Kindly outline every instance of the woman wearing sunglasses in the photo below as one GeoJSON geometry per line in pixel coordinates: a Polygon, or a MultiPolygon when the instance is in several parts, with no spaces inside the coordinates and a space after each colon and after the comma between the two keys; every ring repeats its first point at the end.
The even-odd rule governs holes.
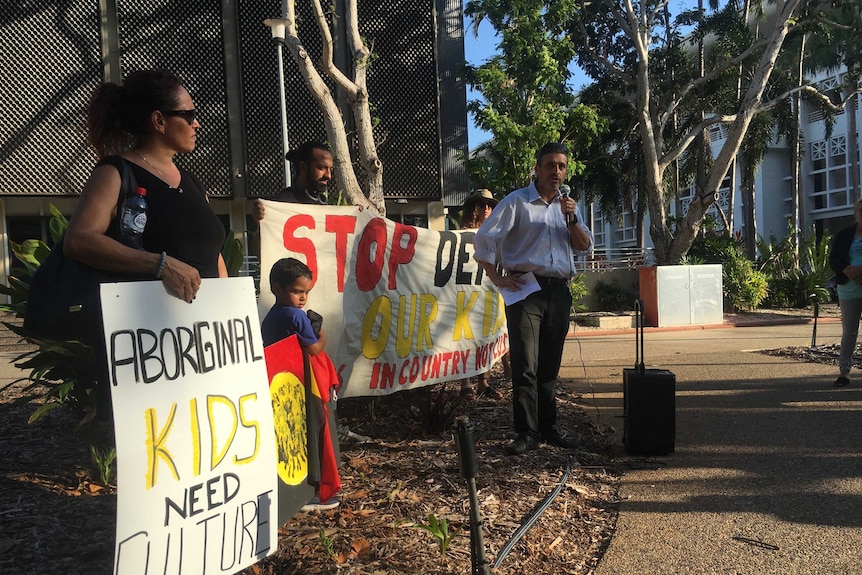
{"type": "Polygon", "coordinates": [[[174,163],[174,155],[194,151],[199,124],[192,98],[177,76],[164,70],[145,70],[131,73],[122,86],[105,82],[95,90],[87,109],[88,136],[100,159],[81,193],[77,208],[66,232],[64,255],[95,268],[162,280],[171,293],[188,302],[193,301],[203,278],[227,277],[227,271],[220,252],[225,238],[224,227],[210,206],[203,186],[195,176],[174,163]],[[108,231],[117,229],[118,201],[121,190],[121,175],[124,162],[130,168],[139,186],[146,189],[147,217],[140,251],[113,238],[108,231]]]}

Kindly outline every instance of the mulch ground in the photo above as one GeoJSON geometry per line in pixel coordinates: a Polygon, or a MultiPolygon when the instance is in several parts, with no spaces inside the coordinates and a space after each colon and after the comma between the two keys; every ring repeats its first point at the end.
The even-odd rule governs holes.
{"type": "MultiPolygon", "coordinates": [[[[618,478],[606,436],[592,425],[575,396],[559,388],[560,427],[579,439],[581,447],[571,452],[548,445],[519,457],[508,457],[503,450],[511,439],[511,394],[499,371],[492,373],[491,381],[503,392],[503,399],[461,400],[456,382],[371,400],[364,398],[339,401],[339,421],[373,440],[364,444],[342,446],[340,507],[332,511],[299,513],[281,527],[277,553],[242,573],[253,574],[462,574],[471,572],[468,489],[461,473],[451,425],[442,433],[429,433],[423,414],[430,402],[446,400],[455,417],[468,417],[473,427],[478,467],[476,486],[484,522],[483,534],[487,560],[492,566],[518,527],[548,495],[558,487],[567,468],[569,472],[560,492],[493,573],[533,574],[590,573],[612,537],[617,511],[618,478]],[[454,535],[444,556],[432,534],[417,525],[429,522],[429,515],[446,519],[454,535]]],[[[70,409],[57,409],[32,426],[26,421],[38,405],[31,403],[2,411],[0,475],[0,573],[111,573],[116,509],[116,488],[101,483],[89,451],[89,442],[105,442],[106,430],[86,432],[76,429],[77,415],[70,409]]],[[[6,404],[16,394],[13,388],[1,395],[6,404]]]]}
{"type": "MultiPolygon", "coordinates": [[[[299,513],[281,527],[277,553],[242,573],[282,575],[305,574],[442,575],[471,573],[468,489],[461,475],[451,424],[442,432],[430,433],[424,415],[432,401],[445,401],[456,417],[468,417],[473,425],[478,469],[476,483],[484,526],[484,546],[491,573],[531,575],[592,573],[613,535],[617,514],[619,476],[608,436],[591,424],[578,397],[560,388],[558,394],[560,426],[580,441],[579,449],[570,451],[548,446],[515,458],[503,453],[511,438],[511,388],[497,366],[490,379],[503,394],[503,399],[460,400],[456,382],[371,400],[366,398],[339,401],[339,419],[354,431],[373,438],[369,443],[341,446],[342,505],[329,512],[299,513]],[[447,520],[455,536],[443,555],[434,537],[418,525],[429,521],[429,515],[447,520]],[[514,533],[562,482],[561,490],[507,555],[505,550],[514,533]]],[[[39,403],[9,406],[20,391],[20,386],[1,391],[0,462],[0,574],[88,574],[112,572],[116,506],[116,488],[101,481],[90,452],[90,444],[105,445],[110,434],[105,425],[85,431],[75,427],[79,417],[72,409],[56,409],[34,425],[26,422],[39,403]]],[[[834,362],[838,351],[832,347],[771,350],[803,361],[834,362]]],[[[737,323],[775,320],[775,315],[810,317],[810,312],[781,310],[729,319],[737,323]]],[[[831,307],[824,315],[837,315],[831,307]]]]}

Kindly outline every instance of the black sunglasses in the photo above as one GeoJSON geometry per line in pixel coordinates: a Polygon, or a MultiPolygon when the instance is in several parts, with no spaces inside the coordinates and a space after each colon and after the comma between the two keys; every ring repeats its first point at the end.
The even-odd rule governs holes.
{"type": "Polygon", "coordinates": [[[196,109],[191,109],[189,110],[160,110],[162,114],[169,117],[172,116],[177,116],[182,118],[191,126],[195,121],[197,112],[196,109]]]}

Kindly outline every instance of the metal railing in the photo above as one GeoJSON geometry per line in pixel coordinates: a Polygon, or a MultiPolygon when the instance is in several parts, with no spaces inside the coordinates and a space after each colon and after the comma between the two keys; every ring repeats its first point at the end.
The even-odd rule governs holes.
{"type": "Polygon", "coordinates": [[[576,258],[576,270],[581,271],[603,271],[617,269],[637,269],[641,267],[650,266],[655,264],[653,248],[597,248],[589,255],[576,258]]]}

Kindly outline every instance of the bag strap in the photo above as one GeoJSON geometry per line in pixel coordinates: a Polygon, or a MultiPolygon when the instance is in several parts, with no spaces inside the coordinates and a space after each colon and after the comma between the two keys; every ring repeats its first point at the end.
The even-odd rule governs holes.
{"type": "Polygon", "coordinates": [[[121,184],[118,196],[116,208],[116,216],[114,219],[116,223],[115,238],[121,238],[121,215],[122,207],[126,199],[130,194],[134,193],[137,187],[137,180],[127,160],[121,156],[117,156],[120,158],[120,166],[119,170],[121,179],[121,184]]]}
{"type": "MultiPolygon", "coordinates": [[[[120,158],[120,166],[118,169],[121,179],[121,183],[116,206],[116,215],[109,227],[106,231],[106,235],[118,240],[122,237],[121,228],[121,210],[127,196],[137,188],[137,181],[135,176],[131,169],[127,160],[121,156],[117,156],[120,158]]],[[[65,238],[65,230],[54,245],[58,249],[62,250],[65,238]]]]}

